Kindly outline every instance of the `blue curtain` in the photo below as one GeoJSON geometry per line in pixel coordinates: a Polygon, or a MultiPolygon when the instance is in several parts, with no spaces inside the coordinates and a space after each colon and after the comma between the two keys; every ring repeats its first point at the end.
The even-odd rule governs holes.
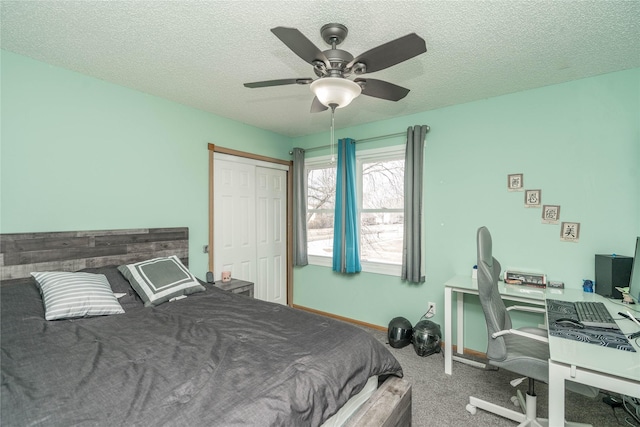
{"type": "Polygon", "coordinates": [[[333,266],[333,271],[345,273],[357,273],[361,271],[359,240],[358,232],[359,228],[357,208],[355,140],[348,138],[339,140],[338,147],[335,211],[334,220],[333,266]]]}

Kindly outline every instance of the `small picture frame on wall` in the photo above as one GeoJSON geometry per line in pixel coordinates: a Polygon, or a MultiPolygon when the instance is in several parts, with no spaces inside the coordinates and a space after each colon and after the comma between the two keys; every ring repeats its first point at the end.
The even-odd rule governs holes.
{"type": "Polygon", "coordinates": [[[536,189],[534,190],[525,190],[525,207],[530,208],[541,208],[541,189],[536,189]]]}
{"type": "Polygon", "coordinates": [[[519,173],[521,174],[509,174],[508,177],[508,191],[523,191],[523,174],[519,173]]]}
{"type": "Polygon", "coordinates": [[[580,223],[574,222],[561,222],[561,241],[570,242],[578,242],[580,234],[580,223]]]}
{"type": "Polygon", "coordinates": [[[542,224],[558,224],[560,217],[560,205],[543,205],[542,210],[542,224]]]}

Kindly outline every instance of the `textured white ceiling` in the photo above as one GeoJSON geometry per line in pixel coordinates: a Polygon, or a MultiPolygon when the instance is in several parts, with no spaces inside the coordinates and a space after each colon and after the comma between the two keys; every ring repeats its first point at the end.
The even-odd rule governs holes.
{"type": "Polygon", "coordinates": [[[385,80],[412,89],[408,96],[397,103],[360,95],[350,106],[336,111],[336,127],[346,127],[596,75],[640,66],[640,0],[631,0],[425,1],[132,1],[1,1],[1,48],[46,62],[285,135],[297,136],[327,131],[330,112],[311,114],[309,110],[313,96],[307,86],[292,85],[257,89],[244,88],[242,83],[282,78],[313,77],[312,67],[297,56],[269,31],[278,25],[297,28],[322,50],[329,48],[320,38],[320,26],[335,21],[348,26],[349,36],[339,47],[355,55],[414,31],[426,40],[427,53],[382,71],[364,76],[385,80]]]}

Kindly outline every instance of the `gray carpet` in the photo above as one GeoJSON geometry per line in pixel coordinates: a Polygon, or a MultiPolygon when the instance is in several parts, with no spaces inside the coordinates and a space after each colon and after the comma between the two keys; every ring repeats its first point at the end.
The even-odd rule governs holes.
{"type": "MultiPolygon", "coordinates": [[[[475,416],[465,410],[470,395],[503,406],[514,408],[509,398],[515,394],[517,390],[508,383],[519,376],[504,370],[485,370],[457,362],[453,363],[453,375],[449,376],[444,373],[444,355],[440,353],[425,357],[418,356],[411,345],[400,349],[395,349],[387,345],[386,332],[365,328],[386,345],[402,365],[406,379],[412,383],[412,415],[414,427],[451,426],[461,427],[466,426],[516,426],[515,422],[478,409],[475,416]]],[[[637,426],[621,407],[614,409],[602,402],[603,392],[593,400],[578,394],[566,392],[566,420],[576,422],[589,423],[596,427],[621,426],[637,426]],[[625,422],[625,418],[632,422],[625,422]]],[[[536,393],[538,397],[538,416],[547,417],[547,384],[536,382],[536,393]]],[[[517,387],[525,394],[527,386],[527,380],[517,387]]]]}

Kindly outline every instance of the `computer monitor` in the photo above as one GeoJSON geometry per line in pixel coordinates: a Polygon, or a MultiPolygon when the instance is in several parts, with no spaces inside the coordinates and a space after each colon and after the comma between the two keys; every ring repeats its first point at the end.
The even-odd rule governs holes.
{"type": "Polygon", "coordinates": [[[640,237],[637,237],[636,242],[635,252],[633,262],[631,277],[629,287],[629,292],[631,296],[636,303],[640,303],[640,237]]]}

